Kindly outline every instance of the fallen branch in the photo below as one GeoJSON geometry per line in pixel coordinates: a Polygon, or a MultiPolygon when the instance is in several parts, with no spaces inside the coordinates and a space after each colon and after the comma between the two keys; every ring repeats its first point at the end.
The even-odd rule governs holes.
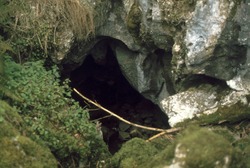
{"type": "MultiPolygon", "coordinates": [[[[164,135],[168,133],[166,132],[161,132],[153,136],[146,140],[146,142],[148,142],[152,141],[152,140],[164,135]]],[[[172,140],[173,140],[173,137],[172,137],[168,135],[166,135],[167,137],[167,139],[172,140]]]]}
{"type": "Polygon", "coordinates": [[[126,123],[135,127],[144,129],[148,130],[161,132],[168,133],[178,132],[181,128],[175,128],[167,129],[155,128],[141,125],[134,123],[131,122],[125,119],[124,119],[116,114],[105,108],[99,104],[91,100],[80,93],[77,89],[73,88],[74,91],[81,97],[85,100],[99,108],[108,113],[114,117],[126,123]]]}

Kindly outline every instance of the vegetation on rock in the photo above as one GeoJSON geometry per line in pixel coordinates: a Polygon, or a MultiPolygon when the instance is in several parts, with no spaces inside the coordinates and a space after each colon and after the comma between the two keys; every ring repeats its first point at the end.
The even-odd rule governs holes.
{"type": "Polygon", "coordinates": [[[24,123],[21,116],[17,113],[15,109],[10,106],[7,102],[0,100],[0,130],[1,128],[0,137],[0,149],[1,147],[0,155],[1,159],[0,163],[0,167],[57,167],[57,162],[55,158],[52,154],[48,147],[34,141],[25,135],[25,130],[24,123]]]}
{"type": "MultiPolygon", "coordinates": [[[[250,148],[249,109],[248,104],[238,103],[231,106],[220,107],[215,114],[201,116],[200,119],[182,122],[183,132],[173,136],[171,141],[165,137],[158,138],[151,142],[147,142],[143,139],[135,138],[125,143],[121,149],[112,157],[97,128],[95,123],[89,121],[88,109],[81,107],[71,96],[72,91],[69,85],[69,80],[62,80],[57,66],[45,66],[46,59],[56,51],[61,44],[58,40],[59,32],[64,32],[64,25],[71,30],[77,40],[86,40],[94,32],[93,9],[89,7],[87,1],[68,0],[55,0],[27,1],[15,0],[11,1],[0,0],[0,130],[0,167],[121,167],[125,168],[138,167],[153,167],[157,168],[171,166],[178,164],[185,168],[194,167],[225,167],[234,168],[249,167],[250,148]],[[193,126],[185,127],[194,123],[204,126],[193,126]]],[[[126,23],[133,37],[139,38],[145,33],[141,24],[142,16],[139,6],[134,6],[129,13],[126,23]]],[[[179,12],[179,7],[186,6],[183,10],[192,9],[196,1],[179,0],[175,12],[168,15],[167,10],[161,14],[167,22],[174,21],[173,25],[178,24],[184,20],[184,11],[179,12]]],[[[167,5],[164,1],[160,1],[163,7],[167,5]]]]}
{"type": "Polygon", "coordinates": [[[0,86],[0,127],[4,130],[0,134],[1,147],[0,156],[1,156],[0,167],[57,167],[58,162],[60,167],[76,167],[80,165],[94,167],[104,161],[109,155],[108,149],[96,128],[95,123],[90,123],[88,115],[88,110],[81,107],[71,98],[71,92],[68,79],[61,83],[59,71],[56,66],[45,68],[45,59],[48,54],[53,54],[53,50],[49,50],[55,41],[54,30],[59,27],[49,27],[52,25],[45,12],[46,8],[56,7],[57,13],[51,16],[60,18],[70,22],[75,34],[79,33],[79,40],[84,38],[94,31],[92,20],[92,13],[91,9],[78,3],[80,1],[47,1],[41,4],[41,1],[34,2],[14,0],[10,2],[2,0],[0,2],[1,13],[0,28],[0,86]],[[85,29],[82,27],[86,22],[85,29]],[[14,13],[14,9],[18,9],[14,13]]]}
{"type": "Polygon", "coordinates": [[[93,9],[89,6],[87,1],[71,0],[72,1],[64,0],[38,0],[34,1],[26,0],[24,1],[20,0],[16,0],[9,2],[2,0],[4,10],[1,9],[1,13],[0,16],[3,16],[0,21],[2,25],[5,36],[9,39],[16,53],[13,57],[21,63],[28,60],[34,60],[45,59],[54,55],[62,48],[66,47],[62,37],[73,38],[77,41],[86,40],[94,33],[95,29],[93,20],[94,14],[93,9]]]}
{"type": "Polygon", "coordinates": [[[57,163],[53,155],[51,154],[49,149],[43,146],[41,146],[36,143],[27,137],[17,135],[13,137],[1,137],[0,140],[0,145],[1,149],[0,156],[1,158],[0,167],[32,167],[36,168],[45,167],[57,167],[57,163]]]}
{"type": "Polygon", "coordinates": [[[213,129],[203,128],[196,126],[190,126],[177,136],[175,140],[171,143],[165,138],[161,138],[157,139],[152,142],[146,142],[140,139],[135,138],[125,143],[121,149],[115,154],[111,160],[111,165],[114,167],[121,167],[125,168],[134,167],[158,168],[178,166],[185,168],[198,167],[198,168],[205,167],[226,167],[230,168],[239,167],[248,167],[249,145],[249,136],[246,137],[239,140],[232,132],[227,129],[218,127],[213,129]]]}
{"type": "Polygon", "coordinates": [[[123,145],[121,149],[112,157],[110,167],[119,168],[139,167],[144,167],[146,162],[150,161],[148,159],[156,154],[158,150],[152,145],[151,145],[143,140],[138,138],[134,138],[123,145]]]}
{"type": "Polygon", "coordinates": [[[48,146],[52,152],[61,163],[71,165],[73,160],[77,164],[81,163],[86,165],[90,164],[90,165],[94,164],[108,156],[108,151],[94,123],[89,122],[88,112],[87,109],[82,109],[71,97],[71,92],[67,80],[62,84],[60,84],[59,76],[57,68],[53,66],[51,70],[46,70],[43,66],[43,61],[27,62],[22,65],[16,63],[9,59],[6,60],[7,70],[7,74],[9,78],[8,85],[9,89],[14,90],[22,98],[23,102],[21,103],[15,103],[29,130],[27,134],[36,141],[42,140],[44,144],[48,146]]]}
{"type": "Polygon", "coordinates": [[[201,116],[193,118],[194,119],[187,119],[183,122],[177,124],[177,126],[184,126],[188,125],[192,123],[203,125],[215,125],[225,123],[232,124],[250,119],[250,110],[248,104],[245,104],[241,102],[237,102],[236,104],[224,106],[219,107],[214,113],[210,114],[202,114],[201,116]]]}

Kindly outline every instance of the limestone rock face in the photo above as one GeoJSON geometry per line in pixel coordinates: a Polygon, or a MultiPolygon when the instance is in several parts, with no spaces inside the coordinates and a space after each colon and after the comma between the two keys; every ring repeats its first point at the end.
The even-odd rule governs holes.
{"type": "MultiPolygon", "coordinates": [[[[222,32],[226,25],[226,19],[228,19],[231,10],[234,6],[234,2],[224,1],[219,1],[210,0],[206,1],[198,1],[195,10],[192,14],[192,18],[187,21],[187,27],[186,34],[184,39],[184,43],[187,50],[185,59],[185,63],[188,70],[194,73],[205,74],[219,78],[226,79],[224,78],[229,78],[232,76],[232,72],[225,75],[220,72],[224,70],[226,69],[219,69],[215,72],[211,72],[210,68],[206,68],[210,65],[215,62],[220,62],[216,56],[218,57],[217,54],[224,54],[222,53],[216,53],[216,46],[221,45],[219,39],[222,34],[222,32]]],[[[217,66],[222,66],[214,64],[213,68],[217,68],[217,66]]],[[[228,57],[230,56],[222,55],[222,57],[228,57]]]]}
{"type": "Polygon", "coordinates": [[[121,69],[122,70],[124,75],[131,85],[139,91],[142,95],[156,103],[157,103],[157,99],[160,95],[161,94],[159,93],[164,94],[165,97],[169,96],[169,95],[166,89],[166,84],[164,76],[164,68],[163,70],[164,65],[164,61],[166,61],[166,60],[162,55],[158,55],[154,53],[140,53],[129,50],[124,46],[116,46],[114,49],[115,54],[121,69]]]}
{"type": "MultiPolygon", "coordinates": [[[[186,119],[191,119],[195,117],[204,116],[218,112],[220,112],[222,107],[224,108],[226,107],[230,109],[231,107],[238,103],[242,103],[242,106],[248,106],[248,103],[245,92],[229,91],[230,90],[225,91],[221,91],[220,92],[221,88],[207,85],[201,85],[197,88],[191,88],[186,91],[178,93],[174,95],[164,99],[161,102],[161,106],[168,116],[169,118],[169,124],[174,127],[176,124],[185,120],[186,119]]],[[[239,113],[238,111],[234,111],[235,114],[239,113]]],[[[226,119],[226,117],[222,119],[226,119]]]]}
{"type": "MultiPolygon", "coordinates": [[[[249,3],[233,0],[181,0],[177,1],[171,0],[168,1],[162,0],[155,1],[151,0],[122,0],[112,1],[104,0],[100,1],[96,0],[87,0],[82,3],[88,3],[94,10],[95,34],[86,41],[79,42],[73,41],[67,41],[67,44],[72,44],[70,49],[62,57],[61,63],[71,67],[71,70],[80,65],[88,54],[92,54],[93,58],[100,61],[105,55],[108,46],[111,48],[118,61],[120,67],[123,74],[134,88],[139,91],[142,95],[159,105],[169,118],[172,126],[182,121],[187,118],[192,118],[208,110],[219,108],[224,100],[233,93],[241,95],[240,98],[230,99],[227,105],[237,103],[243,97],[249,93],[250,85],[249,76],[250,44],[249,36],[250,30],[250,7],[249,3]],[[109,39],[110,42],[101,47],[96,44],[105,39],[109,39]],[[220,92],[223,96],[217,93],[217,88],[220,88],[220,92]],[[206,83],[212,86],[207,88],[206,83]],[[196,78],[195,82],[190,79],[196,78]]],[[[72,40],[74,39],[69,36],[65,36],[72,40]]],[[[215,112],[218,110],[211,110],[215,112]]]]}
{"type": "Polygon", "coordinates": [[[207,89],[204,85],[203,87],[195,89],[190,89],[186,91],[178,93],[174,95],[164,99],[161,101],[161,105],[163,109],[167,114],[170,119],[169,118],[169,123],[172,127],[173,126],[180,121],[184,121],[183,120],[188,118],[192,118],[202,113],[202,112],[216,108],[218,105],[217,96],[217,92],[215,88],[211,87],[207,87],[207,89]]]}

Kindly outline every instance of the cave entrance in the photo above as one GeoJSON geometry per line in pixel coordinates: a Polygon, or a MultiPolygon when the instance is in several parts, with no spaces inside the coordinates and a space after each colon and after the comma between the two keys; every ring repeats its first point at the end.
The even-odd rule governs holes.
{"type": "MultiPolygon", "coordinates": [[[[70,78],[72,82],[72,86],[82,93],[82,94],[125,119],[137,124],[160,128],[169,128],[167,117],[165,115],[158,106],[154,104],[149,100],[146,99],[132,87],[123,75],[121,71],[116,58],[110,46],[110,41],[104,39],[102,49],[105,54],[102,53],[103,56],[98,57],[91,54],[87,56],[81,66],[71,72],[70,78]]],[[[91,105],[89,114],[92,121],[98,121],[101,125],[104,140],[108,145],[111,153],[115,152],[120,148],[122,143],[134,137],[138,137],[146,139],[155,134],[155,132],[136,128],[124,123],[105,112],[91,105]]],[[[83,99],[74,93],[73,96],[81,105],[85,106],[83,99]]],[[[95,51],[101,49],[94,46],[93,50],[95,51]]]]}

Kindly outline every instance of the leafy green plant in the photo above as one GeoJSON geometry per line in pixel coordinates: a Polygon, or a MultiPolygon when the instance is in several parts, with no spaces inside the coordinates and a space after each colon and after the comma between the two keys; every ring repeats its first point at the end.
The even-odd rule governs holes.
{"type": "MultiPolygon", "coordinates": [[[[4,39],[2,34],[0,34],[0,97],[2,100],[3,96],[6,96],[15,100],[20,101],[21,101],[19,97],[13,94],[10,90],[6,88],[6,81],[8,80],[8,76],[5,73],[5,67],[4,56],[10,55],[8,54],[10,53],[14,53],[14,51],[9,41],[4,39]]],[[[8,11],[10,10],[7,5],[7,9],[3,10],[3,11],[1,10],[3,7],[4,6],[6,7],[1,0],[0,0],[0,18],[1,16],[4,17],[0,19],[0,31],[2,28],[3,30],[5,26],[4,25],[7,19],[8,17],[9,19],[8,11]],[[3,6],[1,6],[2,4],[3,6]]]]}
{"type": "Polygon", "coordinates": [[[51,150],[62,165],[69,166],[73,164],[95,165],[99,161],[105,159],[108,155],[108,150],[100,135],[96,129],[96,124],[89,122],[89,118],[87,109],[82,109],[71,97],[71,90],[68,85],[68,79],[61,84],[60,83],[58,69],[54,66],[51,70],[47,71],[43,66],[43,61],[29,62],[24,63],[23,65],[17,64],[9,58],[5,60],[7,66],[6,72],[10,78],[8,81],[8,85],[9,89],[13,90],[23,99],[23,103],[15,103],[16,107],[22,116],[30,131],[30,135],[34,140],[38,141],[42,140],[51,150]]]}
{"type": "MultiPolygon", "coordinates": [[[[6,79],[5,72],[4,55],[6,55],[6,52],[9,51],[13,51],[11,45],[3,39],[3,33],[0,33],[0,99],[3,95],[4,94],[9,94],[9,92],[5,87],[5,83],[6,79]]],[[[9,17],[10,8],[9,7],[5,0],[0,0],[0,32],[4,30],[6,23],[10,18],[9,17]]]]}

